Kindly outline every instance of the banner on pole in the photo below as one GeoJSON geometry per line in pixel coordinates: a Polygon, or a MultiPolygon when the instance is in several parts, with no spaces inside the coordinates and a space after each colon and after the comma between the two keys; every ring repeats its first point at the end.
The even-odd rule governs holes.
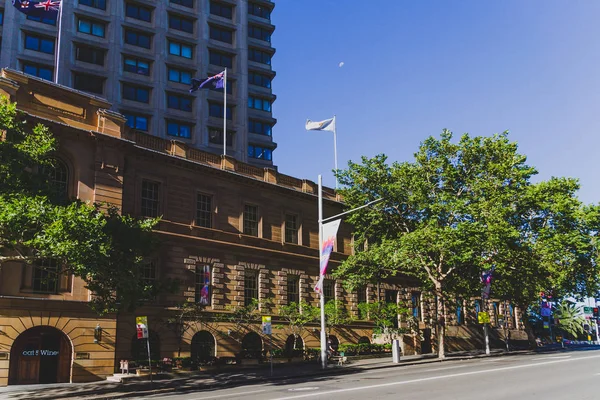
{"type": "Polygon", "coordinates": [[[147,316],[140,316],[136,317],[136,324],[137,338],[140,339],[148,338],[149,336],[148,331],[148,327],[147,316]]]}
{"type": "Polygon", "coordinates": [[[316,293],[321,293],[323,289],[323,282],[326,272],[329,259],[334,247],[334,245],[337,233],[341,220],[339,219],[327,223],[322,226],[323,234],[322,232],[323,241],[321,249],[320,268],[320,274],[319,279],[314,289],[316,293]]]}

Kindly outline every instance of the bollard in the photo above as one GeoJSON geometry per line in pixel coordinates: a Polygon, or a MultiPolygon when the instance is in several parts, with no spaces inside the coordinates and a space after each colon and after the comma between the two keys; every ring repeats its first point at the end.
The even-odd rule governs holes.
{"type": "Polygon", "coordinates": [[[398,339],[394,339],[392,342],[392,347],[393,363],[399,363],[400,361],[400,354],[401,356],[399,340],[398,339]]]}

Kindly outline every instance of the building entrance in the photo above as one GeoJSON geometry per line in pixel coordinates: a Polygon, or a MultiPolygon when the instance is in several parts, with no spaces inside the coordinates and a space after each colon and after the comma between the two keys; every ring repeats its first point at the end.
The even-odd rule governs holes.
{"type": "Polygon", "coordinates": [[[68,339],[64,333],[55,328],[47,326],[38,326],[27,330],[19,335],[13,344],[10,357],[9,384],[23,384],[56,383],[70,382],[70,377],[72,349],[68,339]]]}

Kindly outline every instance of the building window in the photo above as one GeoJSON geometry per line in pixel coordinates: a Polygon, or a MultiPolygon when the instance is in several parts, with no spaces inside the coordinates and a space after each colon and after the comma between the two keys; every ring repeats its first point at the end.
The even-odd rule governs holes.
{"type": "Polygon", "coordinates": [[[91,47],[83,45],[76,44],[76,59],[83,62],[90,63],[103,66],[104,64],[105,50],[91,47]]]}
{"type": "Polygon", "coordinates": [[[146,180],[142,180],[141,205],[141,212],[142,216],[146,217],[155,218],[159,216],[159,184],[160,183],[146,180]]]}
{"type": "Polygon", "coordinates": [[[99,37],[105,37],[105,25],[106,24],[86,19],[79,18],[78,23],[78,32],[79,32],[99,37]]]}
{"type": "MultiPolygon", "coordinates": [[[[385,302],[388,304],[397,304],[398,300],[398,291],[394,290],[385,290],[385,302]]],[[[393,322],[393,326],[394,328],[398,328],[398,319],[396,314],[396,318],[394,318],[393,322]]]]}
{"type": "Polygon", "coordinates": [[[180,16],[169,14],[169,28],[172,29],[181,31],[189,33],[193,33],[194,21],[180,16]]]}
{"type": "Polygon", "coordinates": [[[285,214],[285,242],[289,243],[298,244],[298,230],[299,232],[298,216],[291,214],[285,214]]]}
{"type": "Polygon", "coordinates": [[[147,132],[148,130],[148,118],[144,116],[137,115],[124,112],[123,115],[127,118],[126,125],[130,127],[131,128],[147,132]]]}
{"type": "Polygon", "coordinates": [[[231,55],[226,54],[210,50],[209,53],[209,63],[215,65],[229,68],[233,68],[233,56],[231,55]]]}
{"type": "MultiPolygon", "coordinates": [[[[223,108],[223,104],[217,103],[209,102],[209,116],[219,118],[223,118],[224,113],[223,108]]],[[[227,115],[226,115],[228,120],[232,120],[232,109],[229,105],[227,108],[227,115]]]]}
{"type": "Polygon", "coordinates": [[[127,84],[123,84],[123,98],[129,100],[135,101],[143,103],[149,103],[150,90],[146,88],[131,85],[127,84]]]}
{"type": "MultiPolygon", "coordinates": [[[[357,289],[357,303],[358,305],[367,303],[367,288],[366,286],[362,286],[357,289]]],[[[363,320],[368,318],[368,316],[366,312],[362,307],[358,307],[359,317],[359,319],[363,319],[363,320]]]]}
{"type": "Polygon", "coordinates": [[[271,11],[269,8],[253,3],[248,3],[248,14],[262,18],[270,20],[270,15],[271,11]]]}
{"type": "Polygon", "coordinates": [[[151,35],[137,31],[126,29],[125,32],[125,43],[135,46],[144,48],[149,49],[151,48],[151,35]]]}
{"type": "Polygon", "coordinates": [[[152,262],[140,265],[140,276],[142,283],[146,286],[154,286],[156,279],[156,274],[157,270],[155,262],[152,262]]]}
{"type": "Polygon", "coordinates": [[[272,136],[272,127],[270,124],[256,120],[249,119],[249,132],[268,136],[272,136]]]}
{"type": "Polygon", "coordinates": [[[272,31],[256,26],[252,25],[248,25],[248,35],[249,37],[257,39],[268,42],[271,42],[271,37],[272,31]]]}
{"type": "Polygon", "coordinates": [[[248,100],[248,107],[254,109],[270,112],[271,112],[271,101],[267,99],[257,98],[249,95],[248,100]]]}
{"type": "Polygon", "coordinates": [[[243,224],[243,233],[247,235],[258,236],[259,226],[258,207],[253,205],[244,205],[243,224]]]}
{"type": "Polygon", "coordinates": [[[214,26],[210,26],[210,37],[211,39],[231,44],[233,43],[233,31],[227,29],[219,28],[214,26]]]}
{"type": "Polygon", "coordinates": [[[49,81],[53,81],[53,68],[51,67],[25,63],[23,66],[23,72],[27,74],[33,75],[38,77],[49,81]]]}
{"type": "Polygon", "coordinates": [[[475,313],[475,317],[477,317],[479,312],[481,312],[481,301],[479,300],[475,300],[474,303],[475,313]]]}
{"type": "Polygon", "coordinates": [[[271,78],[265,75],[260,74],[253,72],[249,72],[248,77],[248,82],[249,84],[267,88],[271,88],[271,78]]]}
{"type": "Polygon", "coordinates": [[[329,279],[324,279],[323,284],[323,295],[325,299],[325,303],[329,302],[330,301],[335,300],[334,283],[334,281],[329,279]]]}
{"type": "Polygon", "coordinates": [[[463,300],[461,299],[457,299],[456,311],[457,323],[459,325],[464,324],[464,319],[463,304],[463,300]]]}
{"type": "Polygon", "coordinates": [[[124,60],[124,71],[142,75],[149,76],[149,62],[137,58],[133,58],[125,57],[124,60]]]}
{"type": "Polygon", "coordinates": [[[174,82],[186,84],[191,85],[192,73],[193,72],[181,70],[174,68],[168,68],[168,80],[174,82]]]}
{"type": "Polygon", "coordinates": [[[287,275],[287,297],[288,305],[292,303],[299,304],[300,302],[300,281],[299,276],[295,275],[287,275]]]}
{"type": "Polygon", "coordinates": [[[412,292],[411,296],[412,316],[418,320],[420,321],[421,319],[421,293],[419,292],[412,292]]]}
{"type": "Polygon", "coordinates": [[[499,325],[499,302],[494,302],[492,303],[494,314],[494,326],[498,327],[499,325]]]}
{"type": "Polygon", "coordinates": [[[170,4],[171,3],[179,5],[190,8],[194,8],[193,0],[170,0],[170,4]]]}
{"type": "Polygon", "coordinates": [[[251,305],[253,301],[258,301],[258,277],[259,279],[258,271],[246,269],[244,276],[244,298],[245,306],[251,305]]]}
{"type": "Polygon", "coordinates": [[[216,2],[211,0],[210,5],[210,14],[214,15],[228,19],[232,19],[233,11],[233,6],[216,2]]]}
{"type": "Polygon", "coordinates": [[[173,94],[167,94],[167,108],[174,109],[188,112],[192,112],[192,103],[193,99],[185,96],[181,96],[173,94]]]}
{"type": "Polygon", "coordinates": [[[0,25],[3,25],[4,15],[4,9],[0,9],[0,25]]]}
{"type": "Polygon", "coordinates": [[[148,7],[130,3],[126,3],[126,16],[143,21],[151,22],[152,18],[152,9],[148,7]]]}
{"type": "Polygon", "coordinates": [[[191,45],[189,45],[177,42],[169,41],[169,54],[175,55],[178,56],[185,58],[191,59],[193,55],[193,49],[191,45]]]}
{"type": "Polygon", "coordinates": [[[54,259],[42,260],[37,265],[33,265],[32,282],[32,291],[40,293],[56,293],[58,289],[59,267],[58,261],[54,259]]]}
{"type": "Polygon", "coordinates": [[[30,34],[26,33],[25,36],[25,49],[37,51],[49,54],[54,54],[55,42],[54,38],[48,38],[40,36],[30,34]]]}
{"type": "Polygon", "coordinates": [[[271,54],[266,52],[255,49],[249,48],[248,51],[248,60],[268,65],[271,65],[271,54]]]}
{"type": "MultiPolygon", "coordinates": [[[[223,130],[219,128],[209,127],[208,130],[208,138],[210,143],[219,145],[223,146],[223,130]]],[[[226,145],[230,147],[233,146],[233,140],[234,132],[227,131],[226,145]]]]}
{"type": "Polygon", "coordinates": [[[188,124],[173,121],[169,121],[167,124],[167,135],[171,136],[188,139],[192,138],[191,137],[192,126],[188,124]]]}
{"type": "Polygon", "coordinates": [[[82,91],[89,92],[97,94],[103,94],[103,89],[105,78],[92,75],[76,73],[74,75],[74,88],[82,91]]]}
{"type": "Polygon", "coordinates": [[[46,178],[54,201],[62,203],[68,201],[68,193],[69,171],[67,165],[59,159],[54,159],[52,165],[43,167],[41,172],[46,178]]]}
{"type": "Polygon", "coordinates": [[[82,5],[103,10],[106,10],[106,0],[79,0],[79,4],[82,5]]]}
{"type": "Polygon", "coordinates": [[[208,265],[196,265],[195,274],[195,302],[202,305],[209,306],[211,303],[211,267],[208,265]]]}
{"type": "Polygon", "coordinates": [[[212,196],[206,195],[207,194],[197,193],[197,202],[196,225],[198,226],[208,228],[212,228],[212,196]]]}
{"type": "Polygon", "coordinates": [[[49,25],[56,25],[57,17],[56,15],[51,17],[44,17],[31,15],[27,15],[27,19],[32,21],[39,22],[49,25]]]}
{"type": "Polygon", "coordinates": [[[265,148],[260,146],[250,145],[248,145],[248,157],[250,158],[261,159],[269,161],[273,160],[272,159],[272,149],[265,148]]]}

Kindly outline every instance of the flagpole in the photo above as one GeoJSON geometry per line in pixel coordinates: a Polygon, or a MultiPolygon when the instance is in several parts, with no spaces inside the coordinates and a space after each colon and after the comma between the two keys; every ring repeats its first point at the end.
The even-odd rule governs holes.
{"type": "Polygon", "coordinates": [[[224,115],[223,120],[224,118],[223,127],[223,155],[226,155],[226,137],[227,115],[227,69],[225,66],[224,75],[224,115]]]}
{"type": "MultiPolygon", "coordinates": [[[[336,173],[338,168],[337,153],[337,143],[336,124],[336,115],[334,115],[334,122],[333,120],[334,126],[333,134],[334,138],[334,162],[336,173]]],[[[338,187],[338,181],[337,174],[335,178],[336,180],[336,190],[338,187]]]]}
{"type": "Polygon", "coordinates": [[[58,84],[59,72],[60,53],[61,43],[61,31],[63,8],[65,0],[61,0],[59,4],[59,10],[57,24],[57,42],[55,54],[55,65],[54,82],[58,84]]]}
{"type": "MultiPolygon", "coordinates": [[[[322,369],[326,369],[327,365],[326,327],[325,316],[325,300],[323,287],[321,287],[320,294],[320,306],[321,328],[320,336],[321,354],[321,359],[322,369]]],[[[318,212],[319,246],[319,280],[321,277],[321,273],[322,273],[320,264],[323,256],[323,208],[322,185],[322,176],[318,174],[318,212]]]]}

